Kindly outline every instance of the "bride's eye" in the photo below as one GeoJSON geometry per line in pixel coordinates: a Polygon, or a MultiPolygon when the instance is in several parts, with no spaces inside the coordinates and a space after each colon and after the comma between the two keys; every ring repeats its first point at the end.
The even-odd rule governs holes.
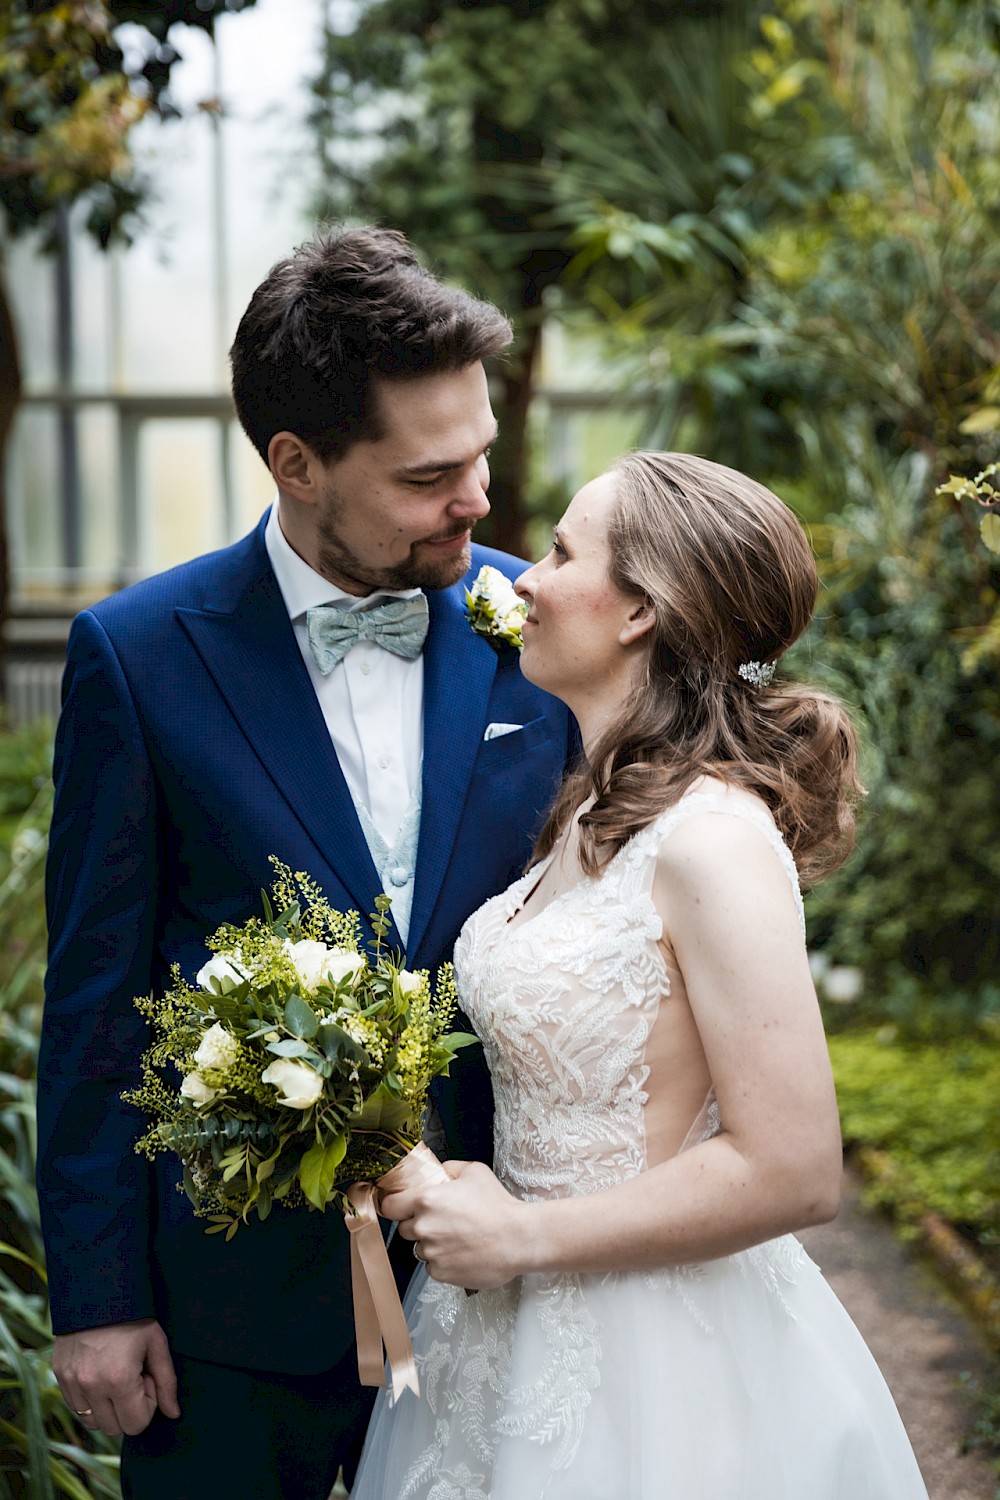
{"type": "Polygon", "coordinates": [[[568,555],[564,547],[558,538],[553,538],[551,551],[561,560],[565,560],[568,555]]]}

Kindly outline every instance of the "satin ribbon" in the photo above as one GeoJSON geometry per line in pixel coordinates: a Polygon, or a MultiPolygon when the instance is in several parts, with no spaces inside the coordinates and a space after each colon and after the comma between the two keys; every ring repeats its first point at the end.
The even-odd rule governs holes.
{"type": "Polygon", "coordinates": [[[355,1211],[344,1216],[351,1238],[351,1269],[360,1383],[367,1386],[385,1386],[385,1359],[389,1359],[394,1401],[407,1386],[419,1397],[419,1383],[412,1345],[378,1219],[379,1194],[402,1191],[451,1180],[435,1154],[422,1141],[376,1183],[358,1182],[349,1187],[346,1197],[355,1211]]]}

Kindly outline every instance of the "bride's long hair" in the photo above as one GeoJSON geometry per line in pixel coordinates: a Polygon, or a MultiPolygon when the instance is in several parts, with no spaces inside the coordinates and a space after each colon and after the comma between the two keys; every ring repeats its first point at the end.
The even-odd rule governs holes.
{"type": "Polygon", "coordinates": [[[815,605],[819,579],[807,537],[793,512],[764,486],[725,466],[682,453],[634,452],[612,466],[618,499],[609,526],[610,578],[624,593],[644,597],[655,613],[644,677],[583,764],[565,782],[536,845],[535,858],[547,855],[575,809],[590,795],[596,800],[580,819],[580,863],[594,876],[625,843],[706,774],[759,795],[771,810],[806,883],[814,882],[842,864],[854,843],[856,806],[863,792],[858,776],[856,734],[840,702],[807,686],[784,682],[758,685],[740,676],[740,664],[774,662],[807,627],[815,605]]]}

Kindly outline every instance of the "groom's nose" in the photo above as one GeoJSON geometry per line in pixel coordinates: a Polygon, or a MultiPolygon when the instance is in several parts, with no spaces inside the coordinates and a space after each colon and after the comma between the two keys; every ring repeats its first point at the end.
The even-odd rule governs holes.
{"type": "Polygon", "coordinates": [[[488,466],[484,457],[473,467],[465,471],[457,482],[448,505],[449,514],[456,518],[481,518],[489,513],[490,505],[487,494],[490,477],[488,466]]]}

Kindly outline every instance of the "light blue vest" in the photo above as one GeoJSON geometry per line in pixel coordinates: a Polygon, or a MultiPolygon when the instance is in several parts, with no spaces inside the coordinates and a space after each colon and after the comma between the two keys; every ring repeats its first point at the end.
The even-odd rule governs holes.
{"type": "Polygon", "coordinates": [[[391,915],[404,946],[407,940],[413,893],[422,804],[422,784],[420,777],[391,849],[376,827],[367,808],[355,799],[355,805],[360,823],[380,880],[382,892],[390,897],[392,904],[391,915]]]}

